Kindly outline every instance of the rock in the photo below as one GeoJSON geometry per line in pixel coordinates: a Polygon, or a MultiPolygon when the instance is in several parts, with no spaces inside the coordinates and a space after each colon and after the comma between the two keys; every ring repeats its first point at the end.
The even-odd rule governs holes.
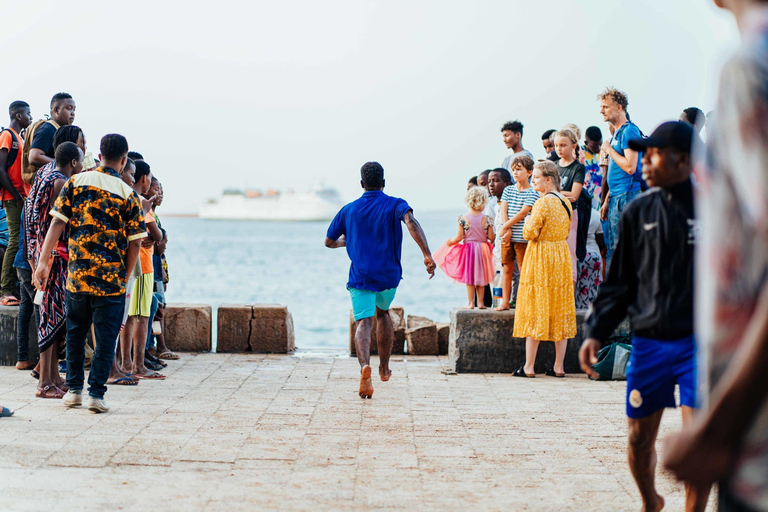
{"type": "Polygon", "coordinates": [[[436,323],[437,330],[438,342],[438,355],[447,355],[448,353],[449,342],[450,332],[450,323],[436,323]]]}
{"type": "Polygon", "coordinates": [[[212,316],[211,306],[204,304],[167,304],[165,311],[165,339],[169,348],[176,351],[211,351],[211,338],[212,326],[211,322],[212,316]]]}
{"type": "MultiPolygon", "coordinates": [[[[397,306],[391,306],[389,312],[395,333],[395,337],[392,352],[393,355],[400,355],[404,354],[406,337],[405,330],[405,317],[404,308],[397,306]]],[[[350,316],[349,345],[351,355],[356,355],[356,349],[354,339],[356,327],[352,310],[350,310],[350,316]]],[[[378,355],[377,336],[377,322],[374,316],[374,326],[371,337],[371,355],[378,355]]]]}
{"type": "Polygon", "coordinates": [[[439,350],[436,325],[433,323],[430,325],[425,325],[421,327],[410,328],[406,330],[407,348],[409,355],[437,355],[439,350]]]}
{"type": "MultiPolygon", "coordinates": [[[[511,373],[525,364],[525,339],[512,337],[515,314],[514,310],[499,312],[488,310],[473,310],[453,309],[451,313],[451,323],[448,356],[452,369],[458,373],[511,373]]],[[[583,324],[586,311],[577,309],[576,318],[578,328],[576,337],[568,341],[564,365],[566,373],[579,373],[578,351],[583,340],[583,324]]],[[[554,342],[541,342],[538,349],[535,367],[536,373],[543,373],[551,367],[554,361],[555,351],[554,342]]],[[[627,319],[617,328],[616,333],[629,332],[629,323],[627,319]]]]}
{"type": "Polygon", "coordinates": [[[410,329],[431,325],[435,325],[435,322],[425,317],[409,315],[407,321],[407,328],[410,329]]]}
{"type": "Polygon", "coordinates": [[[274,304],[258,304],[253,306],[253,315],[250,322],[251,330],[249,343],[251,351],[261,353],[287,353],[295,350],[295,337],[292,317],[286,306],[274,304]]]}
{"type": "Polygon", "coordinates": [[[251,320],[253,317],[253,306],[242,304],[223,304],[218,307],[217,318],[217,353],[241,353],[251,351],[250,341],[251,333],[251,320]]]}
{"type": "MultiPolygon", "coordinates": [[[[17,330],[16,325],[19,307],[9,306],[0,306],[0,366],[12,366],[16,364],[17,360],[17,330]]],[[[35,362],[39,359],[39,355],[37,341],[37,326],[34,314],[30,319],[29,342],[29,361],[35,362]]]]}

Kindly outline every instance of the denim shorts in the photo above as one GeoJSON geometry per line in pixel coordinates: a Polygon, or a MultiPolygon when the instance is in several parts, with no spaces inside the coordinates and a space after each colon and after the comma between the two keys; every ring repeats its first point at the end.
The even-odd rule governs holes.
{"type": "Polygon", "coordinates": [[[347,287],[351,297],[355,322],[356,321],[374,316],[376,308],[386,311],[390,308],[396,294],[397,288],[390,289],[377,292],[367,290],[363,290],[347,287]]]}

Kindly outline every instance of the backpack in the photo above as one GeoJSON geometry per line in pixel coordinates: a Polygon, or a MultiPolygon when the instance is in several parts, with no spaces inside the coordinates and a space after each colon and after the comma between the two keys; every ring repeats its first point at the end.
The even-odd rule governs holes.
{"type": "Polygon", "coordinates": [[[599,350],[597,354],[598,362],[593,367],[598,374],[597,380],[626,380],[627,368],[632,349],[630,335],[625,334],[623,335],[614,335],[609,338],[610,344],[599,350]]]}
{"type": "MultiPolygon", "coordinates": [[[[649,189],[648,185],[645,181],[642,176],[642,172],[638,172],[637,169],[632,175],[633,182],[638,182],[642,193],[649,189]]],[[[648,138],[633,122],[628,120],[627,124],[623,125],[619,130],[622,130],[626,126],[631,124],[636,127],[641,136],[641,139],[645,139],[648,138]]],[[[643,153],[639,151],[638,156],[638,164],[642,159],[643,153]]]]}
{"type": "MultiPolygon", "coordinates": [[[[15,162],[17,158],[18,154],[19,141],[16,135],[13,130],[6,128],[1,128],[0,133],[1,133],[6,131],[10,133],[12,140],[11,148],[9,149],[8,156],[6,162],[6,170],[10,168],[15,162]]],[[[2,191],[2,186],[0,186],[0,191],[2,191]]]]}
{"type": "Polygon", "coordinates": [[[35,175],[38,169],[29,162],[29,155],[36,130],[45,123],[49,123],[57,129],[60,127],[53,119],[41,119],[29,126],[26,131],[25,141],[28,143],[24,144],[22,155],[22,165],[21,174],[24,182],[30,185],[33,183],[35,175]]]}

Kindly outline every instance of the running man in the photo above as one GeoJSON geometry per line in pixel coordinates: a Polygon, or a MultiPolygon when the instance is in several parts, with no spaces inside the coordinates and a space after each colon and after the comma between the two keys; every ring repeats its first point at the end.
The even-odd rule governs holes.
{"type": "MultiPolygon", "coordinates": [[[[664,500],[655,489],[656,439],[664,408],[675,408],[675,385],[679,386],[683,425],[691,423],[696,405],[696,374],[693,320],[694,245],[696,234],[690,151],[695,135],[690,125],[680,122],[668,122],[659,126],[649,138],[629,141],[629,148],[638,153],[643,152],[642,165],[643,177],[653,189],[628,204],[621,216],[616,247],[606,280],[601,286],[585,325],[585,341],[579,353],[581,368],[588,376],[598,377],[591,365],[597,362],[596,353],[628,313],[634,330],[633,348],[627,375],[628,456],[630,469],[642,496],[644,511],[656,512],[664,508],[664,500]]],[[[705,511],[710,487],[686,486],[686,511],[705,511]]]]}
{"type": "Polygon", "coordinates": [[[375,314],[377,321],[377,332],[380,379],[386,383],[390,378],[389,360],[394,341],[394,330],[388,311],[394,299],[402,274],[401,258],[402,232],[401,222],[405,223],[411,236],[419,246],[424,256],[424,264],[431,279],[434,275],[436,266],[431,254],[426,237],[411,208],[405,200],[384,194],[384,170],[378,162],[368,162],[361,167],[361,186],[365,191],[361,198],[344,206],[333,220],[328,230],[325,245],[330,248],[346,247],[351,263],[347,288],[351,297],[356,328],[355,339],[356,352],[361,368],[359,395],[363,399],[372,397],[373,391],[370,362],[370,344],[375,314]]]}

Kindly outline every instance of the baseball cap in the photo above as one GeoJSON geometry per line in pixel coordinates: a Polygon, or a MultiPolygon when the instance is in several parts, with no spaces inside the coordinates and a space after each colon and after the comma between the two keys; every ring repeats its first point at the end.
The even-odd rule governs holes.
{"type": "MultiPolygon", "coordinates": [[[[694,133],[692,126],[686,123],[677,121],[664,122],[656,128],[650,137],[629,141],[628,145],[633,151],[643,152],[649,148],[658,148],[662,149],[672,147],[685,152],[690,152],[695,140],[699,138],[694,133]]],[[[696,145],[700,142],[696,140],[696,145]]]]}

